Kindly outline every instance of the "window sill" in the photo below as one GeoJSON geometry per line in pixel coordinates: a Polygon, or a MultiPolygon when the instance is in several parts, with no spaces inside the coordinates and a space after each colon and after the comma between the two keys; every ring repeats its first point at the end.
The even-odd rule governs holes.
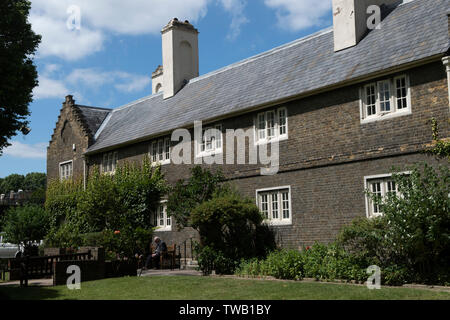
{"type": "Polygon", "coordinates": [[[153,231],[158,232],[170,232],[172,231],[172,227],[155,227],[157,228],[153,231]]]}
{"type": "Polygon", "coordinates": [[[219,150],[218,150],[210,152],[202,152],[196,155],[196,158],[205,158],[218,155],[222,155],[223,153],[222,149],[221,149],[219,150]]]}
{"type": "Polygon", "coordinates": [[[269,226],[275,227],[280,226],[292,226],[292,221],[269,221],[271,220],[267,221],[266,219],[265,223],[269,226]]]}
{"type": "Polygon", "coordinates": [[[172,162],[169,160],[166,160],[162,161],[154,162],[150,165],[153,167],[156,167],[160,165],[162,166],[170,164],[172,162]]]}
{"type": "Polygon", "coordinates": [[[275,142],[279,142],[283,141],[288,140],[288,136],[286,135],[287,136],[282,136],[270,139],[271,140],[266,139],[262,140],[259,140],[255,142],[255,146],[264,145],[269,144],[275,142]]]}
{"type": "Polygon", "coordinates": [[[406,109],[408,110],[396,111],[398,112],[387,113],[379,115],[371,116],[364,119],[361,119],[361,124],[371,123],[374,122],[390,119],[394,118],[408,115],[412,114],[411,109],[406,109]]]}

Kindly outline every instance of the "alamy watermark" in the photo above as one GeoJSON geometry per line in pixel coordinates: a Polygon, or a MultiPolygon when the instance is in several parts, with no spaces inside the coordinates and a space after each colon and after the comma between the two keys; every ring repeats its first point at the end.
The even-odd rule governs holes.
{"type": "Polygon", "coordinates": [[[368,289],[371,290],[377,289],[377,290],[381,289],[381,269],[377,266],[373,265],[369,267],[368,267],[366,271],[370,276],[369,277],[366,284],[368,289]]]}
{"type": "Polygon", "coordinates": [[[368,19],[367,20],[367,27],[369,30],[380,29],[381,29],[381,9],[379,6],[375,5],[369,5],[367,9],[366,13],[370,15],[368,19]]]}
{"type": "Polygon", "coordinates": [[[73,31],[77,30],[77,31],[81,30],[81,10],[79,6],[75,5],[72,5],[67,8],[67,14],[69,15],[66,21],[66,25],[68,30],[73,31]]]}
{"type": "Polygon", "coordinates": [[[188,129],[178,129],[174,131],[171,136],[171,142],[177,142],[170,153],[170,159],[171,163],[176,165],[187,164],[205,164],[210,165],[214,164],[221,165],[260,165],[260,171],[261,175],[274,175],[278,173],[280,160],[279,153],[279,138],[267,139],[262,142],[255,142],[255,130],[252,128],[246,130],[240,129],[227,129],[225,135],[225,145],[223,141],[224,136],[222,130],[214,128],[203,129],[203,125],[201,121],[194,121],[194,138],[188,129]],[[194,157],[191,156],[192,146],[194,144],[194,157]]]}
{"type": "Polygon", "coordinates": [[[66,273],[70,275],[69,276],[66,283],[69,290],[80,290],[81,288],[81,270],[79,266],[75,265],[70,265],[67,269],[66,273]]]}

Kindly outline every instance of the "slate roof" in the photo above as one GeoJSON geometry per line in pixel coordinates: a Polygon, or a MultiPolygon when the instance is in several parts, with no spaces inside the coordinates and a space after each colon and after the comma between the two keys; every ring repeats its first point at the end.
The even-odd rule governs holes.
{"type": "Polygon", "coordinates": [[[110,109],[101,108],[84,106],[79,105],[75,105],[76,109],[77,107],[80,112],[81,117],[82,115],[82,120],[85,125],[90,132],[93,137],[99,129],[101,125],[112,110],[110,109]]]}
{"type": "Polygon", "coordinates": [[[405,64],[446,53],[449,49],[448,21],[447,14],[450,8],[450,0],[415,0],[396,7],[383,21],[380,29],[373,30],[354,47],[338,52],[334,52],[333,30],[330,28],[308,37],[298,40],[208,74],[193,79],[180,91],[174,97],[164,100],[162,94],[149,96],[113,111],[103,125],[94,144],[87,150],[86,154],[95,153],[116,146],[143,140],[174,129],[191,125],[196,120],[208,121],[235,112],[241,112],[254,107],[311,92],[405,64]]]}

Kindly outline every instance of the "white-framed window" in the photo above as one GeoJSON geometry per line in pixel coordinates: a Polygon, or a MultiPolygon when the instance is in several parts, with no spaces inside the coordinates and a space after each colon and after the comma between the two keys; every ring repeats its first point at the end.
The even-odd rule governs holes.
{"type": "Polygon", "coordinates": [[[292,214],[290,186],[285,186],[276,188],[262,189],[256,190],[256,199],[257,205],[261,212],[266,222],[271,225],[292,225],[292,214]]]}
{"type": "Polygon", "coordinates": [[[257,114],[255,121],[255,143],[260,144],[267,143],[274,140],[283,140],[288,138],[288,118],[287,109],[284,107],[276,109],[257,114]]]}
{"type": "MultiPolygon", "coordinates": [[[[364,178],[365,190],[369,192],[376,197],[380,198],[384,198],[390,193],[400,194],[397,185],[392,177],[392,174],[383,174],[381,175],[369,176],[364,178]]],[[[367,217],[374,217],[381,216],[383,213],[379,205],[376,204],[369,195],[366,194],[366,209],[367,217]]],[[[407,175],[411,173],[410,172],[404,172],[400,174],[407,175]]]]}
{"type": "Polygon", "coordinates": [[[153,165],[159,164],[163,165],[168,164],[170,163],[171,151],[171,141],[169,137],[168,137],[166,138],[165,138],[153,141],[150,145],[150,159],[153,165]]]}
{"type": "Polygon", "coordinates": [[[363,87],[360,92],[361,98],[361,122],[364,123],[386,119],[411,113],[411,105],[409,79],[407,75],[402,75],[394,78],[390,78],[368,84],[363,87]]]}
{"type": "Polygon", "coordinates": [[[114,173],[117,167],[118,156],[118,152],[111,152],[103,155],[102,168],[102,172],[105,173],[114,173]]]}
{"type": "Polygon", "coordinates": [[[167,201],[162,201],[158,206],[156,212],[153,213],[151,219],[152,217],[152,223],[156,228],[157,226],[157,231],[172,231],[172,219],[167,213],[167,201]]]}
{"type": "Polygon", "coordinates": [[[73,162],[71,159],[70,161],[66,161],[59,164],[60,179],[61,181],[70,179],[73,175],[73,162]]]}
{"type": "Polygon", "coordinates": [[[212,156],[210,155],[218,154],[222,153],[223,148],[222,129],[222,124],[218,124],[213,126],[203,128],[202,135],[202,140],[198,144],[198,152],[197,157],[212,156]]]}

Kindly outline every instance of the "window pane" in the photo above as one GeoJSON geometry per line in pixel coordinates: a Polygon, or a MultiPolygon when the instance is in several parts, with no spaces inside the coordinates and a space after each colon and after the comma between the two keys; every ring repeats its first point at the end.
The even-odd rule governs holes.
{"type": "Polygon", "coordinates": [[[217,132],[218,131],[215,138],[216,142],[216,149],[221,149],[222,147],[222,129],[221,125],[217,125],[216,128],[217,132]]]}
{"type": "Polygon", "coordinates": [[[158,162],[157,161],[157,143],[155,142],[153,142],[151,148],[151,161],[154,163],[158,162]]]}
{"type": "Polygon", "coordinates": [[[407,94],[406,81],[406,77],[400,77],[402,78],[397,78],[395,82],[396,84],[396,93],[397,109],[402,110],[400,109],[404,109],[408,107],[407,102],[407,94]]]}
{"type": "Polygon", "coordinates": [[[159,161],[163,161],[164,159],[164,142],[163,140],[159,140],[158,143],[158,159],[159,161]]]}
{"type": "Polygon", "coordinates": [[[159,226],[162,226],[163,228],[164,224],[164,207],[161,205],[159,208],[159,226]]]}
{"type": "Polygon", "coordinates": [[[275,113],[272,111],[268,112],[267,113],[267,135],[270,139],[271,138],[275,137],[275,113]]]}
{"type": "Polygon", "coordinates": [[[278,209],[279,211],[278,200],[278,193],[274,193],[271,195],[272,199],[272,219],[277,219],[279,218],[278,209]]]}
{"type": "Polygon", "coordinates": [[[283,219],[289,219],[290,217],[289,199],[289,193],[287,192],[282,192],[282,197],[283,219]]]}
{"type": "Polygon", "coordinates": [[[260,114],[258,117],[258,139],[261,140],[265,139],[266,137],[266,129],[265,114],[260,114]]]}
{"type": "Polygon", "coordinates": [[[281,135],[285,135],[287,132],[287,123],[286,110],[284,109],[280,109],[279,112],[279,134],[281,135]]]}
{"type": "MultiPolygon", "coordinates": [[[[371,184],[372,190],[371,190],[374,196],[378,199],[380,199],[382,196],[381,187],[381,183],[379,182],[375,182],[371,184]]],[[[377,205],[373,200],[372,203],[372,209],[374,214],[376,214],[380,213],[380,210],[379,205],[377,205]]]]}
{"type": "Polygon", "coordinates": [[[381,112],[387,112],[391,111],[391,107],[390,96],[391,98],[390,91],[390,85],[389,81],[383,81],[378,83],[379,87],[380,103],[380,108],[381,112]]]}
{"type": "Polygon", "coordinates": [[[367,116],[375,115],[376,113],[376,88],[375,84],[370,85],[366,86],[366,100],[367,116]]]}
{"type": "Polygon", "coordinates": [[[170,140],[168,137],[165,141],[165,160],[170,160],[170,140]]]}
{"type": "Polygon", "coordinates": [[[261,208],[260,208],[262,213],[265,218],[265,219],[269,219],[268,210],[268,195],[266,194],[262,194],[261,197],[261,208]]]}

